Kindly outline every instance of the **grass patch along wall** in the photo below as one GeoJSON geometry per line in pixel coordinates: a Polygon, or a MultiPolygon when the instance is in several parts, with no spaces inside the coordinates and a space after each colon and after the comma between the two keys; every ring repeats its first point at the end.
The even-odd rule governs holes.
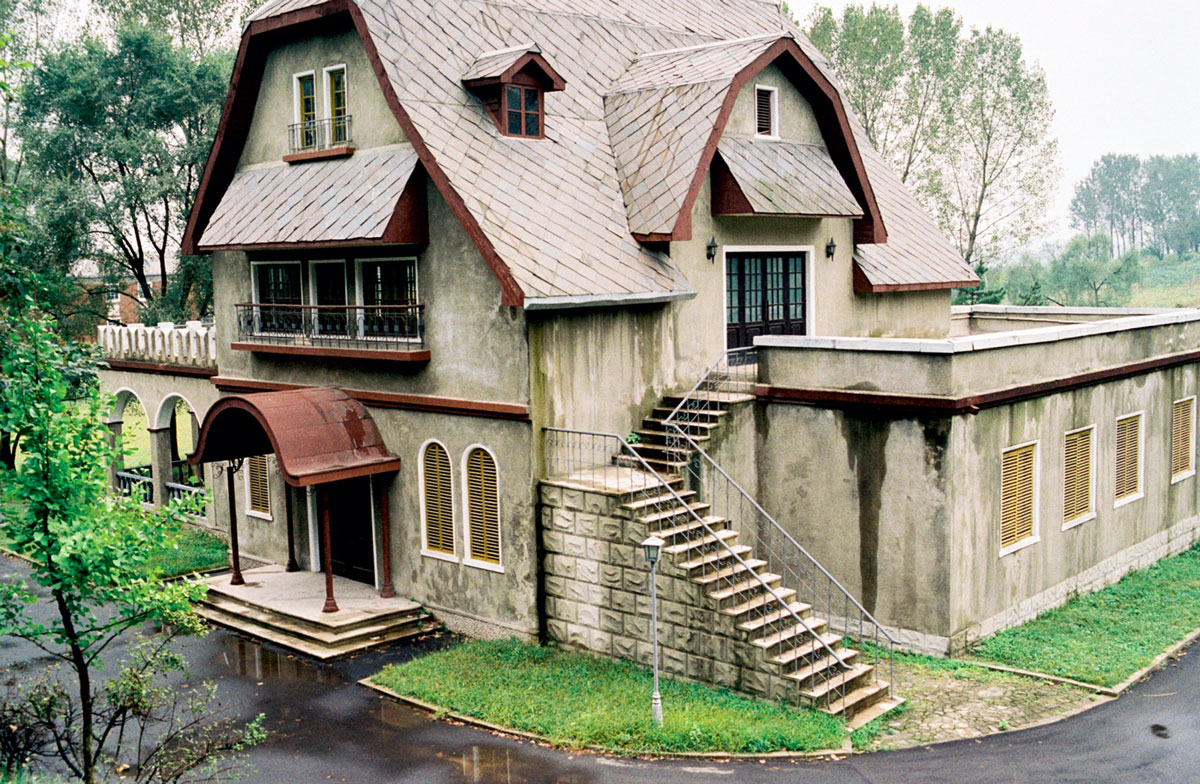
{"type": "Polygon", "coordinates": [[[1102,686],[1115,686],[1149,664],[1160,654],[1200,625],[1200,545],[1146,568],[1132,572],[1118,582],[1099,591],[1077,597],[1023,625],[1003,631],[978,643],[972,653],[978,658],[1016,668],[1064,677],[1102,686]]]}
{"type": "Polygon", "coordinates": [[[841,721],[818,711],[765,701],[697,683],[662,678],[664,727],[656,727],[650,718],[651,671],[638,665],[507,640],[468,642],[381,670],[370,680],[389,689],[457,713],[521,731],[537,734],[568,747],[598,746],[624,753],[718,752],[739,753],[765,753],[775,751],[811,751],[841,747],[846,734],[841,721]]]}

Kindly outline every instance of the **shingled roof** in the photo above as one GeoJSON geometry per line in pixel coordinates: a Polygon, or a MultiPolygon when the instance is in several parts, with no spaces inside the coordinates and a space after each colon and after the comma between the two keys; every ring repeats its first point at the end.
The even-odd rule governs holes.
{"type": "MultiPolygon", "coordinates": [[[[785,38],[835,85],[824,59],[770,0],[405,0],[273,0],[251,16],[242,50],[258,31],[348,10],[379,73],[389,102],[431,179],[499,278],[505,304],[544,307],[569,304],[664,300],[692,295],[689,285],[667,257],[636,241],[673,229],[707,161],[703,155],[734,74],[785,38]],[[502,136],[463,82],[468,75],[494,72],[513,51],[528,51],[532,41],[562,76],[569,88],[545,96],[546,139],[536,141],[502,136]]],[[[886,224],[887,245],[860,245],[856,263],[869,285],[884,280],[888,286],[937,287],[974,278],[947,241],[927,236],[931,223],[897,179],[879,174],[884,165],[859,131],[849,144],[861,153],[865,192],[886,224]]],[[[213,207],[198,206],[192,215],[197,235],[203,227],[213,207]]]]}
{"type": "Polygon", "coordinates": [[[755,214],[860,217],[863,211],[847,187],[826,149],[818,145],[776,141],[765,143],[739,137],[725,137],[719,142],[718,151],[755,214]]]}

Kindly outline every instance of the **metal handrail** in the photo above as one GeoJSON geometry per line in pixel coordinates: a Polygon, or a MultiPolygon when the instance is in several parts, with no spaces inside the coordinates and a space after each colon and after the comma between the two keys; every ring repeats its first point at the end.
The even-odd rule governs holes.
{"type": "MultiPolygon", "coordinates": [[[[783,612],[805,630],[811,639],[816,643],[843,668],[848,668],[845,659],[834,650],[813,628],[806,620],[799,616],[783,598],[764,580],[762,576],[734,551],[726,541],[718,536],[703,518],[678,494],[673,486],[651,466],[623,439],[616,434],[597,431],[574,430],[565,428],[543,427],[543,433],[562,433],[570,435],[596,437],[610,440],[618,445],[617,454],[635,460],[641,470],[659,483],[652,488],[658,492],[665,488],[676,505],[697,521],[708,536],[742,567],[741,577],[749,576],[774,599],[779,609],[774,611],[779,618],[773,624],[784,617],[783,612]]],[[[844,698],[846,680],[844,678],[839,687],[844,698]]],[[[825,693],[827,703],[832,694],[832,690],[825,693]]],[[[824,681],[833,680],[828,676],[821,675],[824,681]]],[[[729,577],[731,582],[737,578],[736,573],[729,577]]],[[[643,486],[643,495],[648,489],[643,486]]]]}
{"type": "MultiPolygon", "coordinates": [[[[743,501],[748,502],[763,520],[790,545],[803,559],[809,563],[827,579],[831,594],[834,588],[846,601],[857,609],[859,614],[859,640],[863,639],[864,620],[875,629],[876,662],[882,647],[878,642],[880,633],[886,639],[889,652],[889,693],[894,683],[894,651],[897,641],[859,601],[749,494],[699,445],[679,422],[681,412],[705,410],[698,395],[703,390],[720,391],[720,382],[714,383],[710,381],[722,366],[734,366],[728,362],[730,355],[748,355],[754,348],[743,348],[726,351],[713,363],[680,401],[663,423],[664,430],[669,433],[668,447],[680,451],[684,448],[692,452],[723,479],[743,501]]],[[[772,557],[790,565],[790,560],[776,556],[768,546],[766,554],[769,564],[772,557]]],[[[846,631],[850,631],[851,619],[846,611],[842,620],[846,631]]],[[[831,623],[833,619],[833,600],[831,596],[826,603],[831,623]]],[[[798,567],[795,571],[798,581],[804,582],[798,567]]],[[[814,581],[814,602],[818,598],[814,581]]]]}
{"type": "Polygon", "coordinates": [[[310,305],[306,304],[241,302],[234,305],[237,318],[237,333],[239,340],[256,343],[334,346],[341,344],[352,347],[378,349],[382,347],[401,347],[405,350],[424,350],[425,344],[424,304],[412,303],[390,305],[378,304],[310,305]]]}

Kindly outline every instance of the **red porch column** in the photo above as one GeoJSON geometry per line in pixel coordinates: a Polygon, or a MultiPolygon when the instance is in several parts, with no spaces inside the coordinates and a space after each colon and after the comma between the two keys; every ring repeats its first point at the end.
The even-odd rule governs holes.
{"type": "Polygon", "coordinates": [[[378,494],[381,513],[381,525],[382,529],[381,538],[383,572],[380,593],[381,598],[393,598],[395,594],[391,579],[390,556],[389,488],[391,483],[391,475],[375,483],[378,487],[378,494]]]}
{"type": "Polygon", "coordinates": [[[318,503],[320,507],[321,533],[324,552],[323,563],[325,575],[326,591],[326,597],[322,612],[335,612],[339,609],[334,598],[333,589],[333,578],[331,564],[331,550],[329,516],[328,493],[325,485],[320,485],[318,503]]]}
{"type": "Polygon", "coordinates": [[[240,568],[240,561],[237,528],[237,507],[235,495],[235,461],[231,460],[226,468],[227,478],[227,488],[230,535],[231,563],[232,569],[231,585],[243,585],[244,581],[240,568]]]}

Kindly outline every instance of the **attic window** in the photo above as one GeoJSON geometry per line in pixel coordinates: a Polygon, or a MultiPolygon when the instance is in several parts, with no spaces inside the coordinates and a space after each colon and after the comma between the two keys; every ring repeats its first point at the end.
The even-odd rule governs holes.
{"type": "Polygon", "coordinates": [[[565,81],[557,74],[533,43],[480,54],[462,79],[463,86],[479,98],[485,110],[495,123],[500,133],[511,137],[545,138],[545,116],[544,93],[565,89],[565,81]]]}
{"type": "Polygon", "coordinates": [[[537,87],[506,85],[504,92],[504,106],[503,115],[505,119],[505,135],[541,138],[543,121],[542,112],[542,90],[537,87]]]}
{"type": "Polygon", "coordinates": [[[777,119],[777,89],[769,86],[755,86],[756,135],[765,138],[778,138],[777,119]]]}

